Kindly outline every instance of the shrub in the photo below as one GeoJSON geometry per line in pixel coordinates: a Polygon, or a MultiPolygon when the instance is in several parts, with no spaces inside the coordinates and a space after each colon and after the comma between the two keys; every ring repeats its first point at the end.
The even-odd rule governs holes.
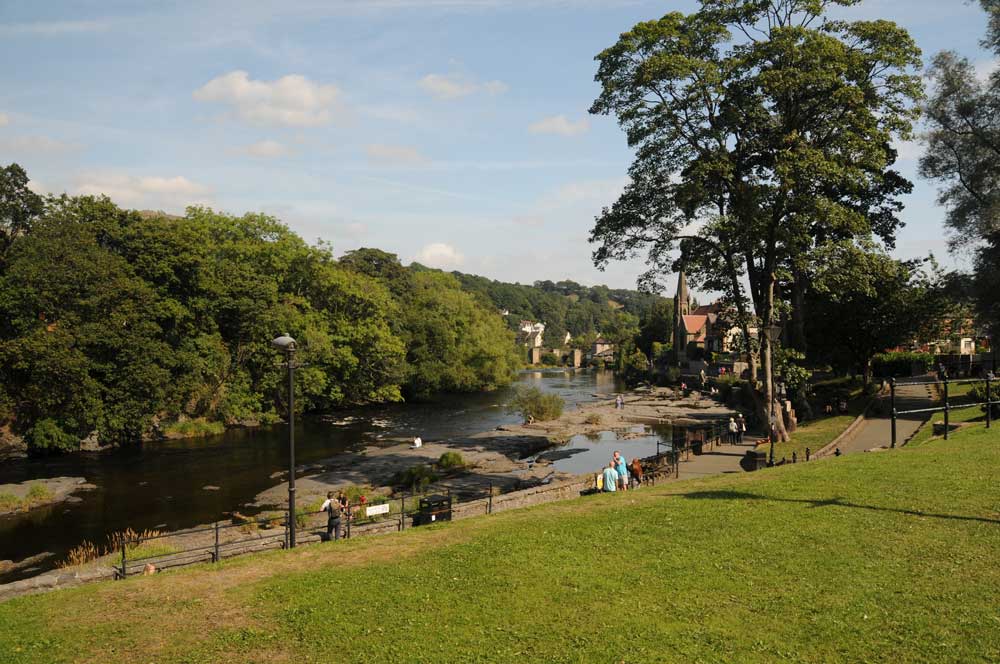
{"type": "Polygon", "coordinates": [[[521,415],[526,423],[530,421],[544,421],[556,419],[561,416],[565,402],[559,395],[542,392],[539,388],[535,387],[519,388],[507,406],[507,411],[511,413],[517,413],[521,415]]]}
{"type": "Polygon", "coordinates": [[[873,375],[877,377],[894,377],[920,375],[924,374],[933,366],[934,356],[928,353],[902,352],[891,352],[876,355],[873,359],[872,364],[873,375]]]}
{"type": "Polygon", "coordinates": [[[48,450],[65,451],[74,450],[79,447],[79,438],[63,430],[57,422],[50,418],[38,420],[26,436],[26,440],[31,448],[38,450],[48,450]]]}
{"type": "Polygon", "coordinates": [[[540,360],[541,364],[546,365],[556,365],[560,364],[560,358],[555,353],[551,352],[546,352],[540,355],[540,360]]]}
{"type": "Polygon", "coordinates": [[[453,451],[449,451],[442,454],[439,458],[437,464],[439,468],[446,470],[450,469],[461,468],[465,466],[465,461],[460,453],[453,451]]]}
{"type": "Polygon", "coordinates": [[[0,493],[0,511],[11,511],[20,508],[22,500],[10,492],[0,493]]]}
{"type": "MultiPolygon", "coordinates": [[[[986,382],[974,383],[968,393],[969,399],[975,402],[984,404],[980,407],[985,414],[987,406],[985,404],[987,400],[986,395],[986,382]]],[[[990,402],[1000,401],[1000,384],[994,383],[991,386],[990,402]]],[[[995,419],[1000,417],[1000,404],[993,403],[991,417],[995,419]]]]}
{"type": "Polygon", "coordinates": [[[604,358],[593,358],[590,363],[592,367],[599,370],[603,370],[606,368],[606,364],[604,358]]]}
{"type": "Polygon", "coordinates": [[[420,491],[425,490],[430,483],[437,481],[438,477],[431,466],[424,464],[419,464],[408,468],[404,471],[395,474],[390,481],[391,485],[406,488],[410,488],[416,491],[420,491]]]}
{"type": "Polygon", "coordinates": [[[592,413],[587,415],[585,419],[585,423],[589,425],[597,425],[601,424],[602,420],[601,415],[597,413],[592,413]]]}

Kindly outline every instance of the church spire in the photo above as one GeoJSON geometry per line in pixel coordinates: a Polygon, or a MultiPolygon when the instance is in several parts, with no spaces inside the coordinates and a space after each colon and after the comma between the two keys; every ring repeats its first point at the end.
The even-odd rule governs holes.
{"type": "Polygon", "coordinates": [[[685,271],[682,264],[679,273],[677,291],[675,299],[675,306],[681,315],[688,315],[690,312],[690,298],[687,285],[685,271]]]}

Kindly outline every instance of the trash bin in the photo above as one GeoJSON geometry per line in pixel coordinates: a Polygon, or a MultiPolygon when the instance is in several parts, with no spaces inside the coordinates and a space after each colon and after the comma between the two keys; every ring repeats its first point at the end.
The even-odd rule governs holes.
{"type": "Polygon", "coordinates": [[[740,461],[740,465],[743,470],[750,472],[767,467],[767,453],[762,451],[748,450],[740,461]]]}
{"type": "Polygon", "coordinates": [[[440,521],[450,521],[452,517],[451,509],[452,505],[451,495],[437,495],[419,498],[419,508],[414,520],[414,526],[431,524],[440,521]]]}

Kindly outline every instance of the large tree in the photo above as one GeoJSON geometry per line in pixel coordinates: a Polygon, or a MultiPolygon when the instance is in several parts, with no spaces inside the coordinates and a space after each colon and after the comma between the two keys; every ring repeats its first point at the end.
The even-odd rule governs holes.
{"type": "MultiPolygon", "coordinates": [[[[926,151],[920,162],[921,175],[940,182],[939,202],[947,208],[946,226],[951,232],[950,241],[953,251],[973,250],[976,254],[973,289],[976,308],[980,318],[995,337],[1000,331],[1000,291],[997,287],[996,259],[1000,251],[1000,68],[996,68],[984,79],[980,79],[972,62],[951,50],[936,55],[928,74],[933,86],[932,94],[926,106],[926,151]]],[[[983,45],[1000,55],[1000,0],[980,0],[990,19],[983,45]]]]}
{"type": "Polygon", "coordinates": [[[29,179],[25,171],[16,162],[4,167],[0,167],[0,260],[4,256],[15,238],[29,231],[34,220],[43,212],[43,199],[28,187],[29,179]]]}
{"type": "MultiPolygon", "coordinates": [[[[743,329],[774,323],[781,314],[782,288],[801,277],[803,261],[817,245],[874,234],[890,245],[899,224],[897,195],[909,191],[911,185],[891,168],[896,156],[891,141],[910,136],[922,87],[916,71],[921,54],[907,32],[889,21],[833,21],[824,15],[830,5],[853,6],[861,0],[701,0],[701,10],[689,15],[673,12],[658,20],[638,24],[599,56],[597,79],[603,89],[590,112],[615,115],[636,152],[625,193],[598,217],[590,239],[600,245],[593,255],[598,266],[645,251],[655,271],[669,266],[680,241],[687,238],[692,248],[691,275],[722,286],[737,309],[743,329]]],[[[771,343],[761,335],[764,371],[771,371],[771,343]]],[[[761,414],[772,399],[769,376],[761,414]]]]}

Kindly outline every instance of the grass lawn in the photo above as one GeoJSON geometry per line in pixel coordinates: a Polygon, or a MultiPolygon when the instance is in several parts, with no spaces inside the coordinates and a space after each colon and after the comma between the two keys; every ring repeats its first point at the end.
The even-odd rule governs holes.
{"type": "Polygon", "coordinates": [[[609,662],[1000,662],[1000,503],[995,472],[1000,466],[1000,434],[975,427],[918,448],[856,455],[741,474],[674,483],[623,494],[593,496],[386,536],[244,557],[225,563],[17,599],[0,604],[0,662],[609,662]]]}

